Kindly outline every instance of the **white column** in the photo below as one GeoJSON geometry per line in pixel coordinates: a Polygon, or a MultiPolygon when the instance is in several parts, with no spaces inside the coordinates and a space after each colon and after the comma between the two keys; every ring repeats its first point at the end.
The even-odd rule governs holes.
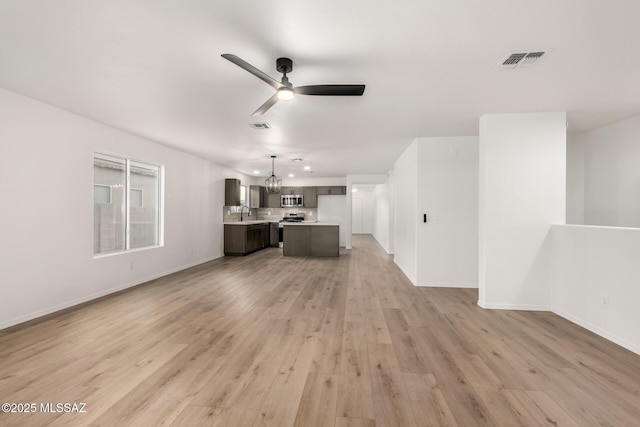
{"type": "Polygon", "coordinates": [[[480,118],[479,179],[479,305],[486,308],[525,309],[548,310],[550,302],[547,237],[551,224],[565,224],[566,188],[566,112],[548,113],[486,115],[480,118]]]}

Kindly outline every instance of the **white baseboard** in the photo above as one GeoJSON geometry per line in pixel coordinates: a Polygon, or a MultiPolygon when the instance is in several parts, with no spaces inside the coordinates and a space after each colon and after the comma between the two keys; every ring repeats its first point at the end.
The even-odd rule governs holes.
{"type": "Polygon", "coordinates": [[[395,256],[393,260],[394,263],[405,276],[415,287],[416,284],[416,280],[415,282],[414,278],[410,277],[400,264],[398,264],[395,258],[395,256]]]}
{"type": "Polygon", "coordinates": [[[372,234],[372,235],[376,241],[383,249],[387,254],[392,255],[393,253],[389,251],[389,249],[382,243],[378,239],[375,234],[372,234]]]}
{"type": "Polygon", "coordinates": [[[428,283],[422,283],[416,284],[416,286],[423,287],[431,287],[454,288],[470,288],[477,289],[479,284],[475,283],[471,283],[449,282],[440,282],[432,283],[426,282],[428,283]]]}
{"type": "Polygon", "coordinates": [[[201,260],[187,265],[175,268],[137,280],[89,295],[49,307],[33,312],[15,318],[0,322],[0,330],[13,326],[53,313],[114,293],[163,277],[213,260],[219,257],[209,259],[201,260]]]}
{"type": "Polygon", "coordinates": [[[551,311],[550,307],[545,305],[537,305],[515,304],[488,304],[485,302],[478,300],[477,304],[482,308],[487,309],[510,310],[533,311],[551,311]]]}
{"type": "Polygon", "coordinates": [[[553,308],[550,310],[555,314],[568,320],[620,346],[636,354],[640,355],[640,345],[629,341],[614,334],[608,331],[572,315],[553,308]]]}

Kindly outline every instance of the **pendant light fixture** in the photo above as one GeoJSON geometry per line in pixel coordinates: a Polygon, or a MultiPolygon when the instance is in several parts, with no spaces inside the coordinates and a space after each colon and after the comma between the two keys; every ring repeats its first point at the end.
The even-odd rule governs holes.
{"type": "Polygon", "coordinates": [[[275,155],[272,155],[272,172],[270,177],[265,180],[265,186],[268,193],[275,194],[280,193],[282,180],[275,175],[274,170],[274,161],[276,157],[275,155]]]}

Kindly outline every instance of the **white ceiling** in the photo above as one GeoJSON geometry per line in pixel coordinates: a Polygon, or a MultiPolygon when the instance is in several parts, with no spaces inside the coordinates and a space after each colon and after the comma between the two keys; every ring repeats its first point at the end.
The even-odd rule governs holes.
{"type": "Polygon", "coordinates": [[[276,172],[283,177],[290,172],[309,178],[292,158],[300,157],[313,168],[313,177],[385,173],[414,137],[478,135],[478,117],[488,113],[568,111],[570,131],[584,131],[640,113],[640,2],[633,0],[481,0],[407,0],[403,1],[341,0],[303,1],[139,0],[80,1],[62,0],[0,0],[0,86],[110,125],[204,157],[250,175],[255,169],[267,176],[271,165],[269,155],[277,155],[276,172]],[[364,97],[298,97],[292,101],[278,103],[262,117],[250,118],[250,114],[274,93],[270,86],[219,56],[223,53],[233,53],[279,80],[274,60],[282,55],[294,59],[294,70],[289,76],[294,86],[335,83],[366,83],[364,97]],[[495,69],[508,51],[554,49],[534,67],[515,70],[495,69]],[[274,129],[268,131],[251,130],[247,123],[266,120],[274,129]]]}

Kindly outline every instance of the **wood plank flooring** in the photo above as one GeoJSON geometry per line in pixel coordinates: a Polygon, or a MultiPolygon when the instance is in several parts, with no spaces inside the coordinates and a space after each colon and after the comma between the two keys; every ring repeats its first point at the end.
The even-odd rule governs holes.
{"type": "Polygon", "coordinates": [[[325,427],[510,426],[640,426],[640,357],[548,312],[485,311],[477,306],[477,290],[413,287],[370,236],[353,236],[354,249],[335,259],[283,258],[278,249],[269,249],[245,257],[223,258],[78,307],[3,331],[0,335],[0,402],[37,403],[38,413],[0,413],[0,426],[285,426],[325,427]],[[41,413],[39,404],[86,402],[85,413],[41,413]]]}

